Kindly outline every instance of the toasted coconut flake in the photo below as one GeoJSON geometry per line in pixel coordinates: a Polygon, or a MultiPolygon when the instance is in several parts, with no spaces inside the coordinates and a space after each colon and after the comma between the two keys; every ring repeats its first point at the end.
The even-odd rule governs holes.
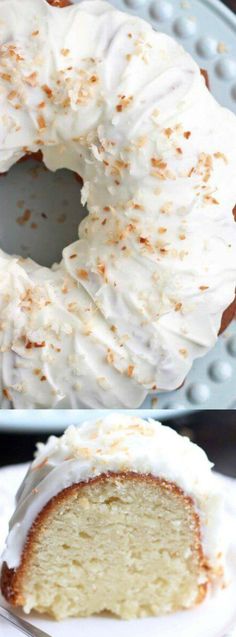
{"type": "Polygon", "coordinates": [[[181,302],[177,302],[175,305],[175,312],[177,312],[181,310],[182,308],[182,304],[181,302]]]}
{"type": "Polygon", "coordinates": [[[160,212],[163,214],[168,214],[172,211],[173,205],[173,203],[169,201],[168,203],[168,201],[164,203],[160,209],[160,212]]]}
{"type": "Polygon", "coordinates": [[[16,220],[19,225],[24,225],[28,222],[30,218],[32,213],[31,212],[29,209],[26,209],[23,214],[23,215],[18,217],[16,220]]]}
{"type": "Polygon", "coordinates": [[[164,133],[167,138],[171,137],[171,136],[173,133],[174,132],[172,128],[169,127],[165,129],[164,132],[164,133]]]}
{"type": "Polygon", "coordinates": [[[226,165],[227,163],[228,165],[228,160],[225,154],[221,152],[216,152],[215,154],[214,152],[214,157],[217,159],[222,159],[226,165]]]}
{"type": "Polygon", "coordinates": [[[84,269],[78,269],[76,272],[76,273],[79,278],[83,280],[87,280],[88,278],[88,272],[84,269]]]}
{"type": "Polygon", "coordinates": [[[38,348],[42,348],[45,347],[46,344],[45,341],[39,342],[33,342],[29,340],[27,340],[25,346],[26,349],[38,348]]]}
{"type": "Polygon", "coordinates": [[[227,53],[228,52],[228,48],[226,44],[222,41],[220,41],[217,46],[217,52],[221,54],[227,53]]]}
{"type": "Polygon", "coordinates": [[[1,72],[0,74],[0,78],[7,82],[10,82],[11,80],[11,75],[8,73],[1,72]]]}
{"type": "Polygon", "coordinates": [[[105,264],[101,263],[99,263],[97,267],[97,269],[100,275],[101,274],[103,276],[105,275],[106,269],[105,264]]]}
{"type": "Polygon", "coordinates": [[[16,91],[15,90],[11,90],[7,97],[7,98],[9,101],[13,101],[17,96],[18,98],[18,95],[16,91]]]}
{"type": "Polygon", "coordinates": [[[183,348],[181,348],[180,347],[179,352],[181,355],[182,356],[185,358],[188,356],[188,352],[187,349],[183,348]]]}
{"type": "Polygon", "coordinates": [[[37,74],[36,72],[32,72],[30,75],[24,78],[24,81],[28,84],[33,87],[35,87],[37,83],[37,74]]]}
{"type": "Polygon", "coordinates": [[[98,77],[96,75],[92,75],[89,79],[89,83],[93,84],[98,82],[98,77]]]}
{"type": "Polygon", "coordinates": [[[46,122],[44,116],[40,114],[39,116],[38,114],[37,120],[38,126],[40,130],[42,130],[46,128],[46,122]]]}
{"type": "Polygon", "coordinates": [[[204,196],[204,202],[205,200],[208,204],[209,203],[216,205],[219,205],[219,201],[215,198],[212,196],[207,194],[207,195],[204,196]]]}
{"type": "Polygon", "coordinates": [[[106,360],[108,363],[109,364],[113,364],[114,360],[114,354],[111,349],[108,349],[107,351],[106,360]]]}
{"type": "Polygon", "coordinates": [[[127,375],[128,377],[132,377],[133,375],[134,369],[135,369],[134,365],[129,365],[127,369],[127,375]]]}
{"type": "Polygon", "coordinates": [[[53,94],[52,90],[49,86],[45,84],[45,85],[42,86],[42,89],[46,95],[47,95],[49,99],[51,99],[53,94]]]}
{"type": "Polygon", "coordinates": [[[116,108],[117,112],[121,112],[126,108],[129,106],[133,99],[133,96],[127,96],[127,97],[123,95],[124,96],[118,96],[120,97],[120,101],[116,106],[116,108]]]}
{"type": "Polygon", "coordinates": [[[7,390],[7,388],[3,388],[2,392],[5,398],[7,398],[10,402],[11,398],[8,388],[7,390]]]}
{"type": "Polygon", "coordinates": [[[151,160],[151,165],[155,168],[160,168],[158,169],[163,170],[167,167],[167,163],[162,160],[163,159],[152,157],[151,160]]]}

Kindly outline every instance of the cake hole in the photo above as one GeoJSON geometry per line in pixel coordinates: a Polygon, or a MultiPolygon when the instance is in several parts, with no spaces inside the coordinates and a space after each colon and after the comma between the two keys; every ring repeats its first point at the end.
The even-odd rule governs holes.
{"type": "Polygon", "coordinates": [[[90,539],[88,540],[92,539],[90,535],[88,533],[84,532],[80,532],[79,534],[80,538],[85,539],[90,539]]]}
{"type": "MultiPolygon", "coordinates": [[[[74,567],[79,569],[83,567],[82,566],[81,562],[75,559],[73,561],[72,559],[72,564],[74,567]]],[[[77,585],[78,588],[81,588],[79,587],[81,586],[77,585]]]]}
{"type": "Polygon", "coordinates": [[[8,173],[0,176],[0,214],[1,218],[0,233],[0,248],[11,255],[20,255],[24,257],[30,257],[40,265],[50,267],[53,263],[61,261],[63,247],[78,239],[78,226],[81,220],[87,215],[87,210],[80,204],[80,197],[81,183],[74,173],[68,170],[60,170],[54,173],[47,170],[42,162],[31,158],[15,165],[8,173]]]}
{"type": "Polygon", "coordinates": [[[119,503],[120,505],[121,501],[119,497],[117,497],[113,496],[115,497],[111,497],[107,499],[106,500],[106,504],[109,505],[115,503],[119,503]]]}

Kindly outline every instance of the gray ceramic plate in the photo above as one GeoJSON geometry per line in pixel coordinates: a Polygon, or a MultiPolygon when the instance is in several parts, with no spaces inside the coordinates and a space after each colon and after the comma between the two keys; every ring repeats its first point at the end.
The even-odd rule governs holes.
{"type": "MultiPolygon", "coordinates": [[[[0,178],[0,212],[1,216],[0,247],[9,252],[30,256],[40,263],[48,266],[61,258],[62,247],[76,239],[78,224],[86,212],[79,203],[79,184],[74,175],[68,171],[59,171],[53,174],[48,172],[41,164],[30,160],[17,165],[5,176],[0,178]]],[[[152,22],[155,29],[161,30],[176,37],[194,57],[200,65],[208,70],[212,92],[220,102],[236,112],[236,17],[217,0],[112,0],[116,7],[136,14],[152,22]]],[[[164,409],[177,408],[219,408],[223,409],[236,407],[236,321],[219,340],[215,348],[205,357],[196,361],[183,387],[177,391],[148,398],[143,407],[164,409]]],[[[11,413],[1,414],[0,427],[2,420],[12,426],[11,413]]],[[[31,412],[32,427],[38,420],[37,413],[31,412]]]]}

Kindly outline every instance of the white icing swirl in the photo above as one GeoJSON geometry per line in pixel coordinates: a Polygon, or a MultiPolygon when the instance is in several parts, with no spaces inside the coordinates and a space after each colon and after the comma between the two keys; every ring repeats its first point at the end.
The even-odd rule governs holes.
{"type": "Polygon", "coordinates": [[[3,408],[11,403],[17,408],[42,407],[137,407],[151,390],[173,390],[182,383],[195,358],[204,354],[215,344],[223,310],[233,301],[236,276],[236,230],[231,211],[236,201],[236,117],[219,106],[206,88],[198,67],[190,56],[170,37],[152,30],[150,25],[136,17],[122,13],[101,0],[86,1],[63,10],[52,8],[43,0],[0,0],[0,170],[5,171],[27,151],[42,150],[46,165],[53,170],[64,166],[79,173],[83,179],[82,199],[90,213],[80,226],[78,241],[64,249],[62,262],[50,270],[23,258],[10,257],[0,252],[0,341],[3,408]]]}
{"type": "Polygon", "coordinates": [[[222,539],[222,498],[217,484],[211,470],[212,465],[203,450],[168,427],[153,420],[144,421],[140,418],[126,414],[111,413],[99,420],[93,419],[78,427],[70,426],[60,438],[51,435],[46,444],[39,444],[36,456],[17,495],[17,507],[10,523],[10,531],[7,541],[7,546],[3,558],[11,569],[19,566],[23,549],[27,534],[38,514],[51,498],[64,489],[75,483],[88,480],[103,473],[112,472],[132,471],[142,474],[149,474],[172,482],[193,498],[200,519],[203,550],[214,569],[219,565],[219,554],[225,548],[222,539]]]}

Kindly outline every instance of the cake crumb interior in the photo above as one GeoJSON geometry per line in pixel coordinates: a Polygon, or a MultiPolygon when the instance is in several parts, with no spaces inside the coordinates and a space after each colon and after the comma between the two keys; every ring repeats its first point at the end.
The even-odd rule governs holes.
{"type": "Polygon", "coordinates": [[[105,611],[125,619],[163,614],[190,607],[203,599],[207,586],[207,577],[202,556],[198,516],[192,501],[172,484],[161,480],[148,480],[145,476],[127,479],[119,474],[75,485],[58,495],[40,515],[30,535],[22,563],[20,585],[26,613],[33,608],[42,613],[46,612],[57,619],[73,616],[87,616],[105,611]]]}

